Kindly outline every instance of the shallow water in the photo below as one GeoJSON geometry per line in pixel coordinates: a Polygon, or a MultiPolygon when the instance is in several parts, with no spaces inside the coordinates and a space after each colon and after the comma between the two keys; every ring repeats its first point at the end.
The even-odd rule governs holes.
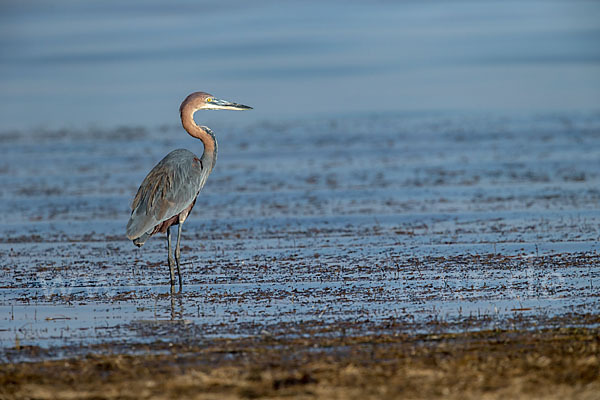
{"type": "Polygon", "coordinates": [[[26,345],[45,347],[188,340],[239,335],[303,335],[305,326],[317,324],[334,327],[353,321],[357,333],[369,331],[379,322],[394,320],[413,333],[437,329],[442,320],[448,330],[511,327],[523,320],[542,326],[591,324],[599,306],[600,114],[580,113],[499,116],[423,113],[244,125],[213,124],[220,142],[218,163],[184,227],[182,246],[184,292],[170,297],[164,237],[154,237],[139,250],[123,237],[130,201],[146,172],[168,151],[182,146],[201,153],[201,145],[175,126],[160,129],[70,130],[1,134],[0,184],[1,191],[0,234],[0,345],[4,351],[26,345]]]}

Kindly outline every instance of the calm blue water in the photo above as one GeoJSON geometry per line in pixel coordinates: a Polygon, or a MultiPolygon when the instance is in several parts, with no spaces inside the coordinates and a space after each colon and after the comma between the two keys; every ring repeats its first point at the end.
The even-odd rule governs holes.
{"type": "Polygon", "coordinates": [[[401,332],[430,331],[442,320],[446,329],[478,329],[515,328],[514,318],[531,327],[577,326],[597,324],[600,307],[600,113],[541,114],[528,118],[431,115],[316,120],[281,123],[256,123],[219,130],[219,159],[182,231],[183,295],[170,298],[164,234],[155,236],[138,249],[124,236],[131,200],[144,176],[168,151],[182,147],[201,153],[203,146],[176,127],[172,129],[110,129],[7,132],[0,138],[0,362],[20,344],[46,347],[87,345],[101,343],[131,343],[215,336],[258,335],[264,330],[280,335],[297,335],[315,323],[331,325],[358,320],[354,332],[369,332],[373,323],[392,320],[404,321],[401,332]]]}
{"type": "Polygon", "coordinates": [[[515,314],[540,326],[555,326],[554,316],[577,327],[598,320],[600,189],[600,3],[571,1],[354,2],[350,1],[258,2],[177,1],[175,7],[161,1],[16,1],[0,4],[0,359],[18,344],[59,346],[122,341],[174,340],[191,328],[205,336],[254,335],[312,321],[408,321],[406,329],[429,328],[428,322],[442,320],[460,327],[464,317],[483,316],[478,328],[508,327],[515,314]],[[196,119],[214,128],[220,143],[219,161],[184,228],[182,250],[185,291],[177,300],[168,296],[165,237],[155,237],[139,250],[124,235],[131,200],[146,173],[169,151],[182,147],[201,153],[202,145],[177,126],[180,100],[195,89],[256,107],[248,113],[201,112],[196,119]]]}
{"type": "Polygon", "coordinates": [[[599,107],[600,94],[600,3],[584,1],[520,1],[390,2],[314,1],[294,2],[262,1],[179,1],[174,4],[162,1],[62,1],[3,1],[0,7],[0,129],[21,128],[130,124],[151,126],[178,123],[178,104],[191,91],[202,90],[256,107],[254,112],[226,116],[241,121],[381,111],[448,110],[517,110],[527,112],[541,110],[587,110],[599,107]]]}

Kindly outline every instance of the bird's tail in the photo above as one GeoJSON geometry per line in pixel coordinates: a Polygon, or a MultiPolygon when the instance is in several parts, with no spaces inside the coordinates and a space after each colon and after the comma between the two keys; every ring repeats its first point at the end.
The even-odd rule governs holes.
{"type": "Polygon", "coordinates": [[[151,235],[147,233],[145,233],[140,236],[140,237],[133,239],[133,244],[137,246],[137,247],[141,247],[148,239],[151,235]]]}

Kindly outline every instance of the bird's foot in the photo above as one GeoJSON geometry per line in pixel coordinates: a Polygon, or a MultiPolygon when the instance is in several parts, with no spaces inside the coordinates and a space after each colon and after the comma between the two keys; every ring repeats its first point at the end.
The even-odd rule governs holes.
{"type": "Polygon", "coordinates": [[[172,281],[170,287],[170,292],[171,296],[180,295],[182,295],[182,286],[179,286],[177,291],[176,289],[176,286],[172,281]]]}

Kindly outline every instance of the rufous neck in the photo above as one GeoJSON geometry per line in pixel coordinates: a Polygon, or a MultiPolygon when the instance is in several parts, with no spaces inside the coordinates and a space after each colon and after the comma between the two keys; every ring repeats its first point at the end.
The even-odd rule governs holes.
{"type": "Polygon", "coordinates": [[[193,108],[188,106],[186,106],[181,109],[181,116],[182,124],[184,128],[191,136],[201,140],[204,146],[204,152],[203,156],[211,156],[216,153],[217,144],[214,135],[196,124],[193,118],[194,112],[198,111],[193,108]]]}

